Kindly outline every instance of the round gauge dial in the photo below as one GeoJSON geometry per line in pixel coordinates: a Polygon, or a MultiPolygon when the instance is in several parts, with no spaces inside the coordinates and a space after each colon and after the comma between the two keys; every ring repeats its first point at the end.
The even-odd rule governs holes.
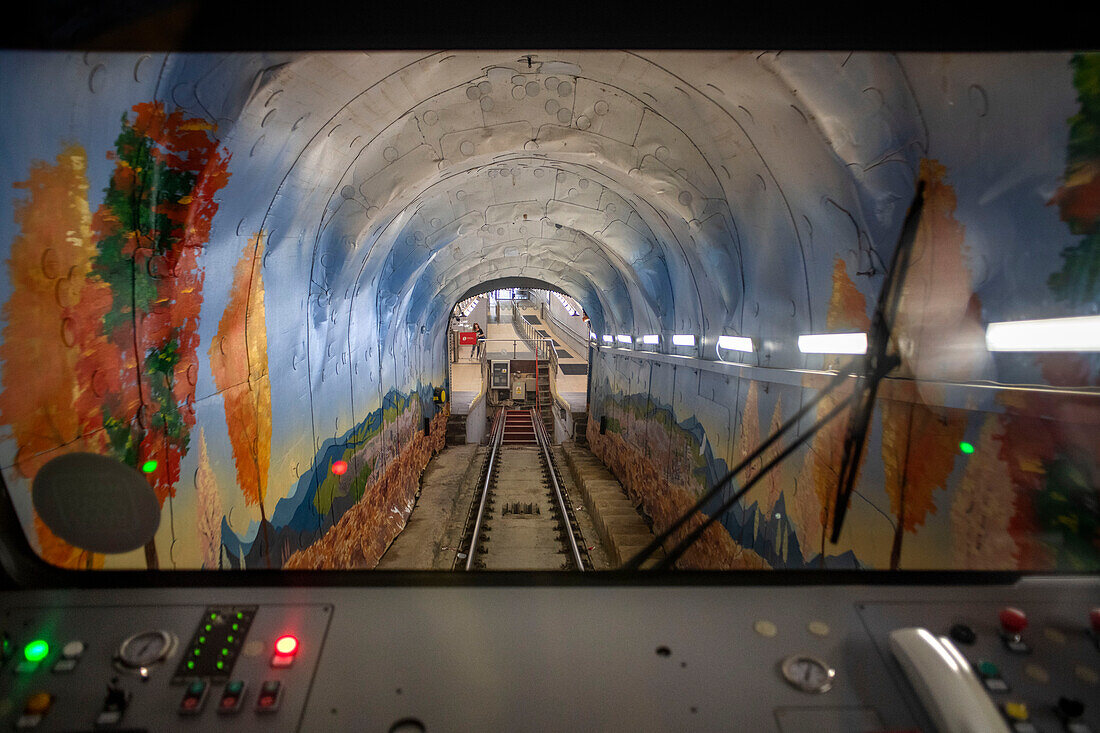
{"type": "Polygon", "coordinates": [[[785,680],[794,687],[805,692],[816,693],[823,693],[831,689],[835,676],[835,670],[819,659],[804,655],[795,655],[784,660],[781,665],[781,671],[785,680]]]}
{"type": "Polygon", "coordinates": [[[166,631],[146,631],[134,635],[125,640],[120,646],[116,655],[117,662],[121,667],[136,670],[149,667],[165,660],[174,652],[177,645],[177,641],[175,636],[166,631]]]}

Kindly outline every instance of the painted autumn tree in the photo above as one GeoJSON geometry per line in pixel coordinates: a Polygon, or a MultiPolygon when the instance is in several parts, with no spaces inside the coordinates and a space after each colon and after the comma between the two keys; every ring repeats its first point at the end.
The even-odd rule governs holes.
{"type": "Polygon", "coordinates": [[[220,495],[214,473],[210,465],[204,430],[199,428],[199,460],[195,475],[197,519],[196,524],[197,537],[202,557],[202,567],[208,569],[217,569],[221,547],[221,523],[224,514],[220,495]]]}
{"type": "MultiPolygon", "coordinates": [[[[82,292],[77,330],[82,349],[77,376],[82,388],[76,404],[86,430],[105,428],[109,453],[132,467],[154,459],[157,467],[148,475],[160,505],[174,494],[181,460],[188,450],[190,428],[194,425],[197,325],[202,299],[203,272],[197,265],[197,255],[209,238],[211,221],[218,208],[213,196],[228,182],[228,155],[220,149],[209,122],[185,118],[181,109],[168,113],[162,103],[143,103],[133,107],[134,119],[124,115],[115,151],[107,156],[116,162],[103,204],[94,216],[93,226],[98,242],[89,280],[82,292]]],[[[151,569],[160,566],[154,540],[146,546],[146,562],[151,569]]]]}
{"type": "Polygon", "coordinates": [[[921,160],[920,175],[925,184],[923,210],[912,245],[909,267],[904,281],[892,335],[902,345],[903,362],[898,373],[919,379],[920,388],[896,395],[901,399],[883,399],[879,405],[883,428],[881,453],[884,463],[885,487],[896,521],[889,563],[890,570],[899,568],[904,533],[915,533],[936,510],[934,491],[945,488],[968,423],[965,411],[944,408],[937,387],[922,380],[949,377],[941,369],[967,369],[967,364],[950,364],[941,350],[974,319],[974,302],[964,244],[964,228],[954,217],[957,197],[945,178],[946,168],[934,160],[921,160]]]}
{"type": "MultiPolygon", "coordinates": [[[[94,434],[82,442],[82,423],[73,405],[77,390],[75,374],[79,354],[72,312],[95,252],[91,228],[91,213],[87,200],[86,153],[76,144],[63,149],[53,165],[41,161],[32,165],[28,180],[14,185],[27,196],[14,205],[14,219],[20,233],[13,239],[9,263],[12,291],[3,311],[5,325],[0,349],[4,389],[0,394],[0,422],[10,425],[17,448],[14,467],[23,477],[32,478],[46,461],[68,450],[96,450],[94,434]]],[[[76,548],[55,536],[36,515],[34,525],[42,558],[55,565],[67,568],[101,566],[104,558],[76,548]]]]}
{"type": "Polygon", "coordinates": [[[264,236],[260,233],[250,238],[235,268],[229,299],[209,351],[210,361],[216,387],[222,394],[230,441],[239,484],[247,506],[259,506],[266,562],[270,563],[268,524],[264,503],[270,458],[271,430],[271,398],[269,381],[262,267],[264,236]]]}
{"type": "MultiPolygon", "coordinates": [[[[819,539],[820,562],[824,568],[827,530],[832,520],[832,513],[839,472],[839,458],[842,454],[848,421],[843,413],[819,430],[813,439],[806,460],[812,463],[813,489],[820,509],[818,518],[821,531],[819,539]]],[[[866,299],[848,275],[845,261],[838,256],[834,261],[833,286],[826,322],[827,332],[868,332],[870,328],[866,299]]],[[[842,386],[823,398],[817,408],[817,418],[825,415],[841,402],[850,396],[850,388],[842,386]]],[[[809,501],[810,497],[803,494],[803,501],[809,501]]]]}

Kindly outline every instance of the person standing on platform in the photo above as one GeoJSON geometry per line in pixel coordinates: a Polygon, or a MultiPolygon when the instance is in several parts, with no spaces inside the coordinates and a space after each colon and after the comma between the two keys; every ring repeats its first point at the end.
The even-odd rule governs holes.
{"type": "Polygon", "coordinates": [[[471,350],[471,358],[475,358],[479,357],[482,351],[485,339],[485,335],[479,324],[475,322],[473,329],[476,334],[476,341],[471,350]]]}

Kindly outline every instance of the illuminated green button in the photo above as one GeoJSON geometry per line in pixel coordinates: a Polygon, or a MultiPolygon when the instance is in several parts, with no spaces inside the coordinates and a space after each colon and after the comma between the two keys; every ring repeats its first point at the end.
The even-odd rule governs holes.
{"type": "Polygon", "coordinates": [[[26,645],[24,651],[24,655],[27,661],[34,662],[39,662],[45,658],[49,652],[49,647],[46,641],[42,640],[35,640],[26,645]]]}
{"type": "Polygon", "coordinates": [[[978,664],[978,671],[981,676],[988,678],[1000,676],[999,669],[993,662],[983,661],[978,664]]]}
{"type": "Polygon", "coordinates": [[[224,662],[220,660],[216,662],[216,665],[217,669],[222,670],[224,667],[224,662]]]}
{"type": "Polygon", "coordinates": [[[240,695],[244,687],[244,682],[240,680],[235,680],[227,683],[225,690],[226,694],[236,695],[240,695]]]}

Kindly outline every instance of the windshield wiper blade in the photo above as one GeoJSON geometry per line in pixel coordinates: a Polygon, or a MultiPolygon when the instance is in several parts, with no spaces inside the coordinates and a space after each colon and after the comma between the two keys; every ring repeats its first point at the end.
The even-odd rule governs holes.
{"type": "Polygon", "coordinates": [[[739,473],[759,457],[849,377],[856,365],[863,364],[863,373],[853,394],[841,401],[759,471],[749,482],[730,497],[701,524],[679,542],[655,568],[660,570],[667,569],[715,522],[776,466],[852,403],[858,403],[856,418],[847,431],[836,501],[831,543],[836,544],[850,498],[878,387],[882,379],[901,362],[895,354],[887,354],[891,329],[885,314],[889,309],[891,326],[895,319],[905,274],[924,198],[924,181],[919,181],[879,296],[868,344],[868,354],[847,364],[808,402],[705,493],[667,528],[621,567],[626,570],[638,570],[667,540],[715,497],[739,473]]]}
{"type": "Polygon", "coordinates": [[[879,294],[868,340],[868,351],[865,371],[857,384],[861,402],[856,408],[845,438],[841,467],[834,504],[835,511],[830,543],[837,544],[854,488],[879,386],[886,375],[902,362],[897,354],[888,352],[912,249],[924,203],[924,182],[919,180],[914,199],[909,208],[884,282],[879,294]]]}

